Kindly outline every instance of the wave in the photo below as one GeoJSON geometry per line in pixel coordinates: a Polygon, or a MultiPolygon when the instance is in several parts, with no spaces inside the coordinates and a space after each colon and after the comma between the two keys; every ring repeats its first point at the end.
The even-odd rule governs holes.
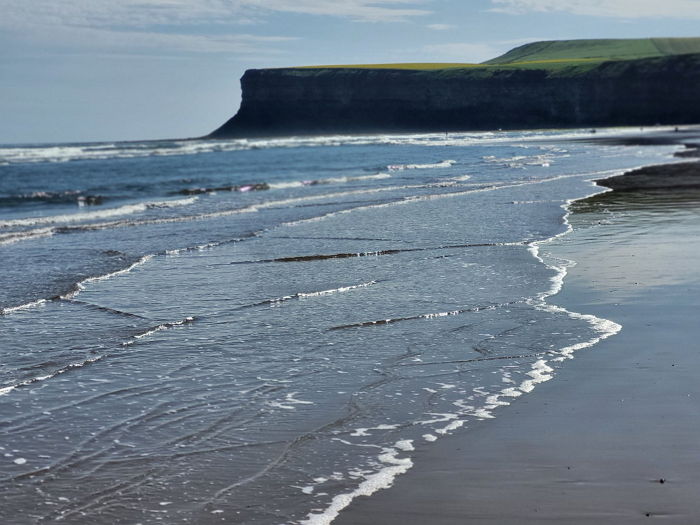
{"type": "MultiPolygon", "coordinates": [[[[60,367],[46,374],[27,379],[7,386],[0,387],[0,396],[6,395],[16,389],[51,379],[67,372],[93,364],[110,356],[110,353],[96,355],[76,362],[74,362],[60,367]]],[[[131,346],[139,340],[160,331],[193,323],[196,319],[192,317],[187,317],[179,321],[162,323],[154,327],[135,335],[128,341],[123,342],[122,347],[131,346]]],[[[47,301],[38,301],[12,310],[27,308],[35,304],[40,304],[47,301]]],[[[107,309],[120,314],[134,316],[133,314],[107,309]]],[[[105,307],[95,306],[99,308],[105,307]]]]}
{"type": "Polygon", "coordinates": [[[67,190],[63,191],[39,191],[23,194],[0,197],[0,206],[8,207],[17,206],[29,203],[56,204],[77,204],[81,206],[90,205],[98,205],[104,203],[105,197],[100,195],[85,194],[82,190],[67,190]]]}
{"type": "Polygon", "coordinates": [[[135,268],[144,264],[154,258],[154,254],[149,254],[144,256],[143,256],[128,266],[122,269],[102,275],[90,277],[83,280],[75,284],[73,290],[63,295],[56,297],[55,299],[73,300],[79,293],[85,289],[85,285],[91,283],[109,279],[121,275],[128,273],[135,268]]]}
{"type": "Polygon", "coordinates": [[[38,228],[30,231],[12,232],[0,234],[0,245],[10,244],[26,240],[52,236],[55,232],[54,228],[38,228]]]}
{"type": "Polygon", "coordinates": [[[6,395],[16,389],[50,379],[74,369],[81,368],[83,367],[104,359],[105,355],[96,355],[98,356],[91,357],[79,362],[71,363],[49,373],[44,375],[35,377],[10,385],[4,387],[0,387],[0,396],[6,395]]]}
{"type": "MultiPolygon", "coordinates": [[[[97,222],[75,225],[56,226],[47,228],[0,234],[0,244],[7,238],[6,242],[12,242],[31,239],[35,237],[48,236],[58,233],[66,233],[146,225],[163,224],[218,218],[247,213],[255,213],[261,210],[276,207],[301,205],[311,201],[402,190],[451,186],[457,183],[436,183],[434,184],[391,186],[326,193],[266,201],[235,208],[197,214],[155,218],[140,218],[133,220],[126,219],[103,222],[97,222]]],[[[29,225],[50,224],[64,217],[77,221],[138,213],[143,209],[162,207],[171,207],[175,205],[184,205],[194,202],[198,197],[194,196],[187,199],[174,200],[131,205],[127,205],[119,208],[86,213],[81,213],[37,218],[19,219],[12,221],[0,222],[0,228],[19,225],[24,226],[29,225]]]]}
{"type": "Polygon", "coordinates": [[[543,153],[545,154],[533,155],[519,155],[503,158],[499,158],[495,156],[485,156],[481,158],[486,162],[493,164],[499,164],[512,169],[525,169],[530,166],[550,167],[555,159],[559,159],[570,156],[569,155],[558,153],[543,153]]]}
{"type": "Polygon", "coordinates": [[[368,282],[331,289],[312,292],[300,292],[289,295],[261,301],[253,304],[247,305],[240,308],[248,308],[269,305],[273,307],[279,306],[283,303],[291,300],[325,296],[343,293],[372,286],[379,282],[374,280],[368,282]]]}
{"type": "Polygon", "coordinates": [[[18,311],[30,309],[44,304],[48,301],[45,299],[41,299],[33,301],[27,303],[11,307],[0,308],[0,315],[6,315],[18,311]]]}
{"type": "Polygon", "coordinates": [[[34,226],[46,224],[60,224],[106,218],[139,213],[149,209],[160,208],[169,208],[190,205],[196,201],[198,197],[191,197],[186,199],[155,201],[127,205],[95,211],[39,217],[33,217],[0,221],[0,228],[5,228],[21,226],[34,226]]]}
{"type": "Polygon", "coordinates": [[[444,168],[448,168],[454,165],[458,161],[452,160],[445,160],[440,162],[429,164],[402,164],[390,165],[386,168],[392,171],[396,171],[418,169],[429,169],[444,168]]]}
{"type": "Polygon", "coordinates": [[[162,323],[135,335],[128,341],[123,342],[121,346],[130,346],[134,344],[139,340],[158,332],[176,327],[194,323],[196,319],[193,317],[189,316],[179,321],[162,323]]]}
{"type": "Polygon", "coordinates": [[[387,173],[378,173],[373,175],[333,177],[327,178],[296,181],[266,182],[253,183],[240,185],[231,185],[212,187],[186,188],[177,192],[178,194],[187,195],[193,195],[222,192],[239,192],[243,193],[253,191],[260,191],[280,189],[296,188],[329,184],[338,184],[359,181],[391,178],[391,175],[387,173]]]}
{"type": "Polygon", "coordinates": [[[413,461],[409,458],[398,458],[401,451],[407,451],[413,448],[409,440],[403,440],[398,442],[392,447],[383,448],[381,453],[377,457],[378,464],[382,466],[379,471],[365,477],[356,489],[351,492],[337,495],[332,500],[329,506],[321,512],[312,512],[308,514],[307,518],[299,522],[302,525],[328,525],[339,515],[340,511],[348,506],[357,496],[369,496],[380,490],[391,487],[396,477],[405,473],[413,467],[413,461]]]}
{"type": "Polygon", "coordinates": [[[428,320],[454,316],[461,315],[467,313],[474,313],[489,310],[494,310],[498,308],[510,306],[521,303],[523,301],[512,301],[512,302],[467,308],[444,312],[421,314],[397,318],[391,318],[379,320],[354,323],[332,327],[328,330],[339,330],[392,324],[405,321],[420,320],[428,320]]]}
{"type": "Polygon", "coordinates": [[[327,254],[319,254],[292,256],[282,257],[267,259],[260,259],[237,261],[228,263],[232,265],[249,264],[280,263],[303,262],[312,262],[333,259],[340,259],[364,257],[375,257],[405,253],[471,248],[491,247],[525,245],[525,242],[512,242],[508,243],[472,243],[448,245],[430,247],[410,248],[401,248],[361,252],[343,252],[327,254]]]}
{"type": "MultiPolygon", "coordinates": [[[[359,135],[296,136],[280,138],[256,139],[179,140],[77,144],[64,144],[0,146],[0,165],[47,162],[52,163],[79,161],[204,154],[208,153],[260,149],[281,148],[380,145],[454,146],[510,142],[514,140],[547,141],[590,137],[590,129],[574,130],[538,130],[510,132],[436,133],[359,135]]],[[[624,135],[633,128],[608,128],[599,131],[596,137],[624,135]]],[[[671,127],[658,127],[653,132],[674,129],[671,127]]]]}

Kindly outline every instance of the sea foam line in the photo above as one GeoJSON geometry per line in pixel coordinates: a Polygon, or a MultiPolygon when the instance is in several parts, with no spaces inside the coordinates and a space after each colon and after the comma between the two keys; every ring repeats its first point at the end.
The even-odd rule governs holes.
{"type": "Polygon", "coordinates": [[[523,381],[519,386],[506,388],[495,394],[488,397],[484,412],[490,415],[491,411],[499,406],[509,405],[511,402],[503,401],[500,397],[508,397],[513,398],[532,391],[537,384],[545,382],[553,378],[554,369],[549,366],[549,361],[554,363],[573,358],[573,354],[578,350],[591,347],[604,340],[617,334],[623,327],[611,320],[600,318],[594,315],[575,312],[570,311],[560,306],[549,304],[546,299],[557,294],[561,291],[569,268],[574,265],[573,261],[558,258],[560,264],[550,264],[540,254],[540,247],[573,232],[573,228],[570,223],[571,205],[575,202],[609,190],[593,186],[599,190],[578,199],[569,199],[561,206],[565,211],[563,222],[566,227],[564,231],[546,239],[530,243],[528,247],[529,252],[539,261],[549,269],[554,270],[555,274],[550,280],[550,289],[540,293],[533,299],[528,300],[528,304],[541,311],[567,314],[570,318],[586,321],[598,335],[586,341],[567,346],[547,353],[557,355],[548,360],[542,359],[535,362],[527,374],[529,378],[523,381]]]}
{"type": "MultiPolygon", "coordinates": [[[[525,301],[537,309],[566,314],[573,318],[587,321],[599,335],[589,340],[545,353],[558,355],[551,361],[561,361],[572,358],[575,351],[584,348],[590,347],[620,331],[622,327],[617,323],[588,314],[583,314],[569,311],[562,307],[548,304],[545,299],[560,292],[569,266],[574,263],[567,261],[559,266],[549,264],[539,255],[540,247],[570,233],[573,229],[568,219],[571,213],[570,205],[578,199],[569,199],[561,207],[566,211],[563,220],[566,227],[565,231],[544,240],[528,243],[528,251],[538,260],[548,268],[555,270],[555,276],[551,278],[550,289],[537,295],[537,298],[525,301]]],[[[539,384],[552,379],[554,370],[545,359],[538,359],[526,374],[527,378],[518,385],[505,388],[486,397],[484,406],[479,408],[455,403],[460,409],[460,414],[446,414],[444,421],[449,421],[448,425],[434,431],[439,435],[445,435],[463,426],[467,422],[466,415],[483,419],[493,418],[492,411],[497,408],[511,403],[501,398],[516,398],[530,392],[539,384]]],[[[369,496],[380,490],[391,486],[396,477],[408,471],[413,464],[410,458],[399,460],[395,459],[398,451],[394,449],[386,449],[394,452],[390,457],[397,463],[367,477],[355,490],[335,496],[327,508],[321,513],[309,513],[306,519],[298,522],[302,525],[328,525],[358,496],[369,496]]],[[[432,434],[427,434],[423,437],[430,443],[438,438],[432,434]]],[[[458,312],[446,312],[440,315],[454,315],[458,312]]],[[[580,199],[587,198],[599,192],[594,192],[580,199]]],[[[391,460],[382,462],[391,464],[391,460]]]]}
{"type": "Polygon", "coordinates": [[[271,307],[279,307],[283,303],[291,300],[325,296],[343,293],[372,286],[378,283],[379,281],[373,280],[368,282],[331,289],[311,292],[300,292],[285,296],[268,299],[255,303],[242,306],[238,309],[250,308],[268,305],[271,307]]]}
{"type": "Polygon", "coordinates": [[[73,289],[67,293],[53,297],[50,299],[43,298],[20,305],[4,308],[0,308],[0,315],[7,315],[19,311],[33,308],[44,305],[50,301],[61,300],[72,300],[84,290],[87,284],[109,279],[132,271],[133,269],[146,263],[156,256],[152,254],[148,254],[143,256],[125,268],[102,275],[90,277],[76,283],[73,289]]]}
{"type": "Polygon", "coordinates": [[[356,489],[347,493],[336,495],[332,500],[329,506],[321,513],[309,513],[306,519],[298,522],[302,525],[329,525],[339,514],[341,510],[345,508],[358,496],[369,496],[382,489],[390,488],[396,477],[407,472],[413,465],[411,458],[398,458],[400,450],[407,451],[412,448],[407,440],[397,442],[394,446],[382,449],[382,453],[377,456],[378,461],[386,466],[377,472],[366,476],[356,489]]]}
{"type": "Polygon", "coordinates": [[[392,324],[405,321],[420,320],[429,320],[461,315],[467,313],[475,313],[483,311],[494,310],[501,307],[510,306],[517,304],[522,301],[512,301],[512,302],[482,306],[477,306],[469,308],[450,311],[422,314],[397,318],[390,318],[372,321],[367,321],[332,327],[328,330],[339,330],[375,326],[392,324]]]}
{"type": "Polygon", "coordinates": [[[122,346],[130,346],[134,344],[139,340],[158,332],[180,326],[186,325],[195,322],[195,317],[189,316],[179,321],[162,323],[145,331],[135,335],[128,341],[122,342],[122,346]]]}
{"type": "MultiPolygon", "coordinates": [[[[355,195],[370,194],[391,191],[437,187],[457,184],[453,183],[438,183],[415,185],[406,185],[344,191],[260,202],[237,208],[193,215],[186,215],[171,217],[151,218],[132,220],[118,220],[103,222],[97,222],[74,225],[58,226],[47,228],[8,233],[8,243],[61,233],[68,232],[109,229],[114,228],[166,224],[220,218],[249,213],[256,213],[262,210],[282,206],[287,206],[327,199],[341,198],[355,195]]],[[[83,220],[87,218],[99,218],[94,214],[73,214],[73,216],[84,215],[83,220]]],[[[128,214],[137,213],[140,209],[133,208],[140,205],[132,205],[128,214]]],[[[163,201],[163,203],[184,202],[198,197],[174,201],[163,201]]],[[[156,203],[145,203],[146,208],[158,207],[156,203]]],[[[23,221],[29,221],[35,219],[16,219],[23,221]]],[[[0,244],[3,244],[3,236],[0,236],[0,244]]],[[[44,218],[53,221],[51,217],[44,218]]],[[[5,223],[0,223],[1,228],[5,223]]]]}
{"type": "Polygon", "coordinates": [[[70,214],[57,215],[42,217],[33,217],[0,221],[0,228],[14,227],[19,226],[33,226],[45,224],[58,224],[87,221],[86,220],[106,218],[117,216],[134,214],[154,208],[168,208],[180,206],[185,206],[193,203],[199,198],[195,196],[183,199],[179,199],[160,201],[155,201],[124,205],[118,207],[95,211],[70,214]]]}
{"type": "MultiPolygon", "coordinates": [[[[66,365],[48,374],[31,378],[5,387],[0,387],[0,396],[7,395],[15,389],[51,379],[57,376],[65,373],[97,362],[106,358],[111,354],[101,354],[84,360],[66,365]]],[[[193,323],[196,319],[193,317],[187,317],[179,321],[163,323],[138,334],[132,336],[131,340],[123,342],[121,346],[131,346],[139,340],[160,331],[193,323]]]]}
{"type": "Polygon", "coordinates": [[[271,182],[267,185],[272,189],[281,189],[329,184],[341,184],[351,182],[359,182],[369,180],[378,180],[391,178],[393,176],[388,173],[378,173],[371,175],[346,176],[340,177],[332,177],[319,179],[299,181],[279,182],[271,182]]]}
{"type": "MultiPolygon", "coordinates": [[[[394,201],[376,204],[371,204],[359,206],[353,208],[330,212],[319,216],[282,223],[278,227],[286,227],[321,221],[330,218],[359,211],[403,205],[432,200],[436,200],[460,197],[468,195],[537,184],[543,184],[571,178],[576,178],[604,176],[613,173],[619,173],[619,170],[604,170],[600,172],[565,174],[534,180],[526,180],[509,183],[494,183],[481,187],[454,192],[404,197],[394,201]]],[[[373,190],[360,190],[357,192],[373,192],[386,191],[392,189],[405,189],[452,186],[458,183],[449,181],[440,183],[422,185],[406,186],[395,188],[377,188],[373,190]]],[[[354,192],[346,192],[350,194],[354,192]]]]}
{"type": "MultiPolygon", "coordinates": [[[[539,130],[511,132],[428,133],[365,135],[330,135],[307,137],[302,136],[264,139],[230,139],[121,142],[42,146],[32,145],[0,147],[0,165],[43,162],[56,163],[80,160],[92,160],[200,154],[257,149],[311,147],[330,147],[348,145],[411,145],[428,147],[465,146],[477,144],[496,144],[517,141],[531,142],[573,139],[590,137],[590,129],[563,131],[539,130]]],[[[628,134],[634,128],[618,127],[599,130],[598,137],[628,134]]],[[[654,127],[650,132],[674,130],[671,126],[654,127]]]]}
{"type": "Polygon", "coordinates": [[[48,302],[46,299],[40,299],[35,301],[11,307],[4,308],[0,308],[0,315],[5,315],[13,313],[18,311],[25,310],[40,306],[48,302]]]}
{"type": "Polygon", "coordinates": [[[17,231],[0,234],[0,245],[4,245],[31,239],[34,239],[52,236],[56,231],[52,228],[39,228],[29,231],[17,231]]]}
{"type": "Polygon", "coordinates": [[[97,355],[99,356],[92,357],[79,362],[69,364],[52,372],[49,374],[28,379],[15,384],[0,388],[0,396],[6,395],[15,389],[19,388],[50,379],[74,369],[81,368],[90,364],[94,363],[103,359],[106,355],[97,355]]]}
{"type": "Polygon", "coordinates": [[[77,283],[76,284],[74,289],[66,294],[60,296],[57,298],[67,300],[75,298],[80,292],[84,290],[87,284],[109,279],[121,275],[128,273],[133,270],[133,269],[146,263],[156,256],[152,254],[148,254],[143,256],[127,267],[113,272],[97,276],[87,278],[77,283]]]}
{"type": "Polygon", "coordinates": [[[454,165],[458,161],[452,160],[446,160],[439,162],[435,163],[417,164],[405,164],[389,165],[387,168],[391,171],[411,170],[416,169],[427,169],[448,168],[454,165]]]}

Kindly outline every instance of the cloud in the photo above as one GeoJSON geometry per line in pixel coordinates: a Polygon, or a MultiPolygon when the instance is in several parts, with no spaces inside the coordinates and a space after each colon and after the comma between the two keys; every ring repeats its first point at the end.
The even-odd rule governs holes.
{"type": "Polygon", "coordinates": [[[244,56],[279,55],[286,52],[273,45],[297,40],[296,38],[279,36],[264,36],[245,34],[206,35],[177,33],[162,33],[147,31],[129,31],[85,28],[79,31],[69,30],[59,30],[53,35],[59,37],[63,43],[78,48],[86,41],[92,42],[89,50],[89,54],[129,54],[137,50],[138,54],[153,53],[161,57],[188,54],[213,54],[220,53],[229,55],[244,56]]]}
{"type": "Polygon", "coordinates": [[[490,0],[494,6],[491,11],[513,14],[521,14],[529,12],[567,12],[571,14],[604,17],[624,18],[628,19],[637,18],[655,18],[700,19],[700,1],[695,0],[553,0],[490,0]]]}
{"type": "MultiPolygon", "coordinates": [[[[28,0],[21,2],[14,0],[0,0],[0,30],[20,41],[31,44],[50,45],[55,49],[76,47],[82,52],[89,52],[94,49],[108,51],[110,47],[116,52],[149,52],[160,47],[166,53],[180,52],[201,53],[232,53],[237,55],[254,52],[270,53],[284,52],[284,48],[274,51],[279,44],[293,39],[280,35],[264,35],[242,34],[243,27],[250,28],[252,23],[257,23],[255,34],[270,29],[263,23],[270,14],[279,13],[336,17],[358,22],[400,22],[430,13],[417,7],[431,0],[28,0]]],[[[20,44],[16,49],[27,48],[20,44]]]]}
{"type": "Polygon", "coordinates": [[[458,26],[447,24],[437,23],[435,24],[430,24],[426,26],[428,28],[433,30],[440,31],[449,30],[454,28],[458,26]]]}
{"type": "Polygon", "coordinates": [[[241,0],[237,2],[247,7],[256,7],[263,10],[340,17],[361,21],[376,22],[392,22],[403,21],[413,17],[431,14],[428,10],[404,7],[411,5],[422,5],[425,0],[241,0]]]}
{"type": "Polygon", "coordinates": [[[409,7],[423,4],[426,0],[31,0],[20,2],[13,0],[0,0],[0,25],[10,28],[36,24],[102,27],[120,26],[139,27],[159,25],[185,25],[235,23],[247,22],[274,12],[330,16],[370,22],[390,22],[403,21],[411,17],[426,15],[429,11],[409,7]]]}

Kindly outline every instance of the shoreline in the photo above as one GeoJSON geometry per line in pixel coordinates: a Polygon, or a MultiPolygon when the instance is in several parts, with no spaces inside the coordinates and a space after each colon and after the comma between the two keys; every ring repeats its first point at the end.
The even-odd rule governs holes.
{"type": "MultiPolygon", "coordinates": [[[[664,440],[657,430],[642,433],[635,427],[647,421],[636,421],[644,398],[648,406],[665,406],[666,413],[674,413],[668,392],[658,392],[653,378],[665,371],[663,363],[654,363],[655,347],[646,344],[660,339],[691,346],[700,334],[691,316],[679,306],[691,304],[700,287],[666,286],[657,275],[646,285],[654,291],[631,298],[612,290],[597,290],[596,275],[605,273],[608,240],[589,235],[589,229],[576,230],[567,237],[556,240],[543,251],[575,260],[580,265],[570,271],[562,290],[549,302],[570,310],[622,322],[622,333],[587,350],[557,372],[553,380],[546,382],[491,420],[469,422],[470,432],[457,433],[427,447],[419,446],[414,468],[395,480],[394,486],[367,497],[356,498],[332,523],[341,525],[381,523],[392,524],[512,523],[550,521],[558,523],[621,523],[659,515],[685,524],[700,508],[691,495],[700,483],[691,447],[685,446],[682,462],[669,457],[668,452],[653,447],[663,447],[664,440]],[[673,293],[676,301],[659,311],[657,292],[673,293]],[[637,450],[625,451],[627,434],[646,445],[637,450]],[[649,325],[676,323],[680,317],[683,321],[672,330],[649,330],[649,325]],[[644,373],[634,361],[647,361],[647,383],[638,383],[644,373]],[[616,397],[637,395],[635,402],[617,406],[616,397]],[[664,505],[669,489],[678,500],[675,506],[664,505]],[[584,437],[597,420],[595,439],[584,437]],[[664,464],[664,468],[644,469],[651,464],[664,464]]],[[[638,169],[656,183],[641,191],[608,191],[576,201],[567,208],[577,226],[589,202],[622,200],[642,215],[647,205],[661,202],[665,212],[674,215],[675,195],[687,205],[686,190],[693,193],[689,200],[700,203],[700,190],[688,188],[678,191],[657,182],[678,164],[667,164],[638,169]],[[641,205],[635,197],[644,194],[641,205]]],[[[662,215],[647,223],[626,225],[631,237],[628,256],[636,263],[653,250],[654,228],[671,222],[662,215]]],[[[700,428],[692,405],[679,403],[678,418],[688,422],[686,432],[669,429],[665,438],[686,443],[700,428]]],[[[700,362],[695,356],[674,355],[675,361],[686,362],[691,372],[700,362]]],[[[690,374],[681,385],[700,396],[690,374]]],[[[691,169],[700,181],[700,163],[695,162],[691,169]]],[[[650,422],[666,416],[658,412],[647,415],[650,422]]],[[[641,271],[637,266],[626,279],[641,271]]],[[[691,145],[687,151],[697,151],[697,145],[691,145]]],[[[684,345],[676,344],[676,355],[684,345]]]]}

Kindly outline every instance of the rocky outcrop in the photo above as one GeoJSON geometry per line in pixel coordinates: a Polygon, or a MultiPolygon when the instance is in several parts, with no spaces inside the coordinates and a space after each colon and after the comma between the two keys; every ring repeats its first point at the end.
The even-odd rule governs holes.
{"type": "Polygon", "coordinates": [[[209,136],[215,138],[338,133],[425,132],[468,130],[568,127],[595,127],[623,125],[683,124],[700,123],[700,53],[647,59],[603,62],[587,67],[574,66],[554,70],[499,67],[429,70],[330,68],[249,69],[241,79],[242,102],[238,113],[209,136]]]}

